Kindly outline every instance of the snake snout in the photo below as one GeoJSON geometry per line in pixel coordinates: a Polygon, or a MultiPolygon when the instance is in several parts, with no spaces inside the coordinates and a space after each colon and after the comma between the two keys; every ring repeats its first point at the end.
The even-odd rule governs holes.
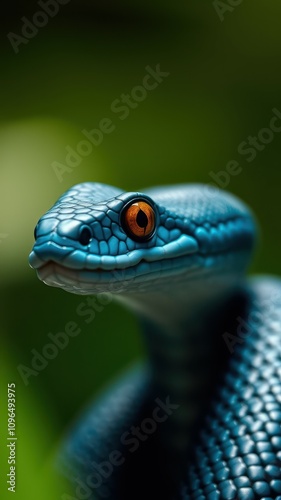
{"type": "Polygon", "coordinates": [[[66,239],[75,242],[79,243],[84,246],[88,245],[93,237],[92,229],[90,225],[82,221],[72,219],[59,221],[57,218],[49,218],[45,219],[41,219],[36,226],[34,232],[34,237],[36,242],[42,238],[42,241],[47,237],[51,239],[60,238],[64,239],[64,243],[66,243],[66,239]]]}
{"type": "Polygon", "coordinates": [[[67,256],[75,254],[77,262],[73,263],[74,267],[82,267],[85,254],[84,251],[88,252],[88,248],[94,237],[93,231],[90,224],[86,221],[82,221],[69,218],[65,220],[61,220],[57,217],[44,217],[39,220],[34,231],[35,243],[32,251],[30,255],[29,260],[31,267],[37,269],[43,266],[48,262],[53,262],[62,263],[67,256]]]}

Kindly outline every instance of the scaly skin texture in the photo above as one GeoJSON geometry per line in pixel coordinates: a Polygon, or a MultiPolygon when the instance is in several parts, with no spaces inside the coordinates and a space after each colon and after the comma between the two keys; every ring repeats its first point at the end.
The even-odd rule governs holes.
{"type": "Polygon", "coordinates": [[[255,242],[255,224],[248,208],[231,195],[206,186],[173,186],[128,193],[113,187],[95,183],[85,183],[74,187],[62,196],[50,211],[40,219],[36,229],[36,241],[29,261],[45,283],[75,293],[113,296],[135,311],[141,322],[148,353],[148,365],[129,374],[99,399],[70,434],[60,458],[60,466],[76,488],[76,498],[108,498],[115,500],[154,498],[190,500],[281,499],[281,286],[279,281],[269,278],[246,281],[245,274],[255,242]],[[129,204],[140,199],[149,203],[155,213],[155,230],[150,239],[139,241],[130,236],[123,225],[124,212],[129,204]]]}

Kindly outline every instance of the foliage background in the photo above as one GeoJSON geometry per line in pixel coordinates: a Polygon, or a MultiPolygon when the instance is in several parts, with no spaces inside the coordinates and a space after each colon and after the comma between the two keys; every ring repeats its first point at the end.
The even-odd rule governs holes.
{"type": "Polygon", "coordinates": [[[138,190],[145,186],[186,182],[211,182],[210,171],[223,171],[230,160],[237,159],[243,171],[230,179],[228,189],[243,198],[254,210],[261,225],[261,244],[251,272],[281,274],[280,249],[280,134],[250,163],[236,151],[240,143],[269,125],[273,107],[281,111],[280,32],[281,3],[277,0],[243,1],[220,21],[212,1],[174,1],[170,3],[129,0],[95,2],[72,0],[61,8],[58,14],[15,54],[7,38],[7,32],[21,33],[22,15],[30,19],[39,9],[37,2],[11,1],[1,20],[2,35],[0,51],[1,65],[0,172],[0,233],[8,236],[0,239],[1,347],[1,468],[4,472],[0,483],[1,498],[6,498],[5,476],[7,467],[6,434],[6,388],[8,381],[17,383],[17,422],[18,428],[17,495],[20,500],[60,498],[66,487],[51,468],[43,469],[50,462],[64,434],[86,404],[111,381],[143,355],[142,344],[135,318],[118,306],[110,304],[89,326],[80,318],[81,333],[36,377],[30,377],[28,386],[24,385],[17,370],[18,364],[31,365],[31,349],[43,350],[48,332],[57,333],[73,318],[81,298],[44,286],[28,266],[28,255],[33,243],[33,229],[38,219],[56,200],[61,193],[74,184],[89,180],[120,186],[125,190],[138,190]],[[101,118],[113,117],[116,129],[60,183],[51,166],[54,160],[64,163],[67,145],[74,147],[82,139],[81,130],[96,128],[101,118]],[[109,111],[112,101],[141,83],[147,65],[158,65],[171,75],[122,122],[109,111]]]}

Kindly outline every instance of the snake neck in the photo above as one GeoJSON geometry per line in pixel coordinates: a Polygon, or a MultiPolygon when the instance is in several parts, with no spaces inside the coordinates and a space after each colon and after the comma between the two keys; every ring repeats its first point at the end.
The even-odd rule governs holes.
{"type": "Polygon", "coordinates": [[[136,297],[135,303],[131,295],[131,307],[137,307],[145,339],[149,360],[151,365],[154,390],[157,396],[166,401],[168,397],[171,404],[177,406],[171,413],[167,422],[159,432],[163,446],[169,453],[174,455],[177,469],[179,466],[177,460],[184,462],[196,425],[204,411],[204,407],[211,394],[217,367],[221,357],[224,311],[237,293],[241,283],[229,287],[224,280],[223,284],[198,284],[184,290],[173,288],[173,292],[159,294],[159,292],[136,297]]]}

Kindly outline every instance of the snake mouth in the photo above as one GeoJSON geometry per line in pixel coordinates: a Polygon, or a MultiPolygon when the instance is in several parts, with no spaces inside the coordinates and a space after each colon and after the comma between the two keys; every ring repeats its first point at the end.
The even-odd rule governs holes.
{"type": "MultiPolygon", "coordinates": [[[[66,267],[53,261],[49,261],[40,267],[36,269],[38,278],[46,284],[53,287],[57,287],[76,294],[93,294],[105,291],[109,291],[113,293],[121,293],[129,288],[136,291],[148,286],[155,280],[160,282],[170,276],[175,276],[182,273],[183,257],[173,258],[168,261],[165,259],[150,263],[143,260],[135,266],[122,269],[105,270],[101,268],[97,268],[93,270],[85,269],[79,270],[66,267]]],[[[188,267],[189,274],[198,272],[200,265],[194,254],[184,257],[189,260],[188,267]]]]}
{"type": "Polygon", "coordinates": [[[189,284],[191,293],[193,286],[203,278],[206,286],[207,279],[213,279],[221,275],[225,275],[228,281],[230,275],[243,273],[241,262],[244,262],[245,258],[244,252],[241,252],[241,261],[236,253],[230,254],[226,260],[224,255],[218,255],[211,258],[197,254],[167,260],[158,261],[153,264],[144,261],[133,267],[108,271],[98,268],[94,270],[84,269],[80,270],[67,268],[51,260],[36,270],[39,279],[47,285],[59,288],[71,293],[81,295],[88,295],[106,292],[116,295],[130,293],[140,294],[168,288],[166,293],[170,293],[170,287],[173,281],[189,284]]]}
{"type": "Polygon", "coordinates": [[[124,289],[138,293],[140,291],[150,292],[164,286],[164,282],[169,284],[174,280],[185,282],[192,282],[194,277],[204,274],[212,275],[226,269],[233,273],[238,272],[240,268],[244,270],[248,262],[249,249],[252,244],[248,237],[247,226],[240,239],[236,237],[235,242],[231,241],[209,248],[207,252],[199,237],[205,237],[203,230],[199,233],[198,240],[186,234],[180,235],[177,239],[162,246],[153,246],[143,249],[137,249],[127,253],[114,256],[105,256],[83,251],[79,248],[63,246],[51,240],[37,242],[32,251],[29,260],[31,267],[37,271],[38,278],[47,285],[61,288],[67,291],[78,294],[94,294],[104,291],[120,292],[124,289]],[[236,256],[240,253],[244,255],[242,261],[236,256]],[[236,255],[235,260],[232,255],[236,255]]]}
{"type": "MultiPolygon", "coordinates": [[[[37,271],[38,278],[48,285],[62,288],[73,293],[95,293],[99,289],[114,288],[114,286],[121,287],[124,282],[129,283],[135,282],[139,285],[144,282],[151,282],[156,278],[167,277],[176,273],[182,271],[183,259],[189,259],[198,254],[198,245],[195,239],[187,235],[181,235],[178,239],[163,246],[148,248],[144,251],[139,249],[122,255],[112,256],[100,256],[65,247],[61,247],[53,242],[36,244],[29,258],[30,265],[37,271]]],[[[190,267],[190,261],[187,266],[190,267]]]]}

